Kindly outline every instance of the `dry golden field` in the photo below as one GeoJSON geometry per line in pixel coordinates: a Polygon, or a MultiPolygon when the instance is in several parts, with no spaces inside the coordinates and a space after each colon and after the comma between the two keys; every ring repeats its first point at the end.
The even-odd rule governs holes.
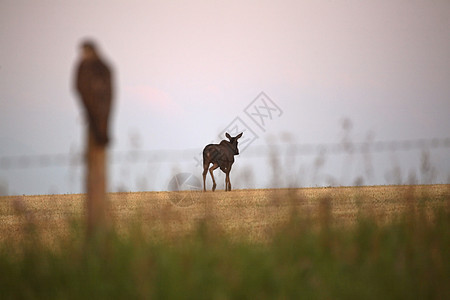
{"type": "MultiPolygon", "coordinates": [[[[436,208],[449,210],[450,206],[450,185],[429,185],[425,186],[384,186],[324,188],[237,190],[230,192],[218,191],[214,192],[157,192],[113,193],[108,195],[110,207],[109,214],[113,224],[119,231],[125,232],[138,224],[140,229],[148,230],[149,236],[171,238],[191,232],[202,220],[207,220],[220,231],[236,238],[245,237],[255,241],[264,241],[277,226],[283,225],[294,214],[314,220],[327,217],[333,224],[345,226],[351,224],[362,214],[372,214],[381,222],[385,222],[396,216],[398,212],[420,206],[430,210],[436,208]]],[[[24,230],[34,230],[50,242],[59,237],[66,235],[71,229],[71,224],[83,219],[85,196],[81,194],[67,195],[14,196],[0,197],[0,242],[20,239],[24,230]]]]}

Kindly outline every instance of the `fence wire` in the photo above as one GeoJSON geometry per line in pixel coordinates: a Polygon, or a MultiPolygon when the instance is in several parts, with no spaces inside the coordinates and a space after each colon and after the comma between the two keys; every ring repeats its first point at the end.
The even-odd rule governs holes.
{"type": "MultiPolygon", "coordinates": [[[[350,142],[333,143],[311,144],[283,144],[261,145],[253,145],[240,154],[245,155],[247,158],[262,157],[269,155],[273,155],[277,150],[286,149],[283,155],[289,155],[293,156],[302,155],[316,155],[322,153],[335,155],[342,154],[359,154],[402,151],[419,150],[426,150],[450,148],[450,137],[445,138],[428,138],[401,140],[362,142],[358,143],[350,142]]],[[[186,162],[190,160],[198,162],[201,157],[201,149],[185,149],[183,150],[146,150],[112,151],[109,155],[109,163],[114,164],[147,163],[176,162],[186,162]]],[[[0,157],[0,170],[5,170],[52,167],[77,166],[83,165],[84,160],[84,153],[67,153],[65,154],[50,154],[6,156],[0,157]]]]}

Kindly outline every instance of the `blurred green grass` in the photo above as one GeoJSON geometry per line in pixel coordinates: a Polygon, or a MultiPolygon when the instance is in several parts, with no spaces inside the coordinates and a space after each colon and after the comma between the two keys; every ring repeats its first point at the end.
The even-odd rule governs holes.
{"type": "Polygon", "coordinates": [[[145,229],[142,219],[131,222],[125,234],[113,228],[97,239],[86,240],[82,223],[74,221],[69,234],[58,239],[55,245],[46,244],[32,224],[25,225],[23,234],[27,237],[11,244],[6,239],[0,246],[0,299],[80,299],[84,298],[111,299],[300,299],[450,299],[450,216],[448,206],[426,210],[419,204],[427,199],[423,197],[419,199],[405,199],[412,205],[385,222],[379,222],[375,214],[361,213],[353,225],[336,227],[328,200],[324,198],[314,213],[305,214],[294,209],[288,221],[274,228],[270,238],[260,243],[245,237],[237,238],[221,229],[213,217],[202,218],[190,233],[171,239],[155,237],[157,233],[145,229]]]}

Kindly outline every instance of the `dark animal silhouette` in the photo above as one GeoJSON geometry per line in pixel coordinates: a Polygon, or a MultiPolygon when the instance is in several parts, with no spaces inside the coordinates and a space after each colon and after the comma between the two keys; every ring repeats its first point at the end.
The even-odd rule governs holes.
{"type": "Polygon", "coordinates": [[[89,124],[89,129],[93,134],[98,145],[107,145],[109,140],[108,131],[108,122],[111,108],[112,98],[112,92],[111,73],[110,69],[106,64],[99,56],[94,43],[90,41],[87,41],[82,44],[82,56],[78,68],[76,78],[76,88],[80,96],[89,124]]]}
{"type": "Polygon", "coordinates": [[[226,174],[225,185],[225,191],[231,191],[231,185],[229,175],[232,166],[234,162],[234,156],[239,154],[238,146],[238,142],[237,140],[241,137],[243,133],[241,133],[235,137],[231,137],[228,133],[225,134],[229,141],[223,140],[218,144],[210,144],[205,147],[203,151],[203,183],[204,191],[206,191],[206,176],[209,168],[209,170],[213,183],[212,191],[215,191],[216,187],[216,183],[213,175],[213,171],[219,167],[226,174]],[[208,166],[212,163],[213,164],[211,168],[208,166]]]}

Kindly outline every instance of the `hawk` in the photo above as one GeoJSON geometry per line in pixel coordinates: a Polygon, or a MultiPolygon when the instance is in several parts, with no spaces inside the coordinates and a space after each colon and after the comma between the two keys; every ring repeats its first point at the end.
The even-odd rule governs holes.
{"type": "Polygon", "coordinates": [[[100,145],[107,145],[109,141],[108,128],[108,123],[112,101],[112,88],[111,71],[107,64],[101,59],[93,42],[89,41],[85,41],[81,46],[82,50],[81,59],[78,66],[76,77],[76,88],[79,94],[84,107],[90,130],[94,137],[96,142],[100,145]]]}

